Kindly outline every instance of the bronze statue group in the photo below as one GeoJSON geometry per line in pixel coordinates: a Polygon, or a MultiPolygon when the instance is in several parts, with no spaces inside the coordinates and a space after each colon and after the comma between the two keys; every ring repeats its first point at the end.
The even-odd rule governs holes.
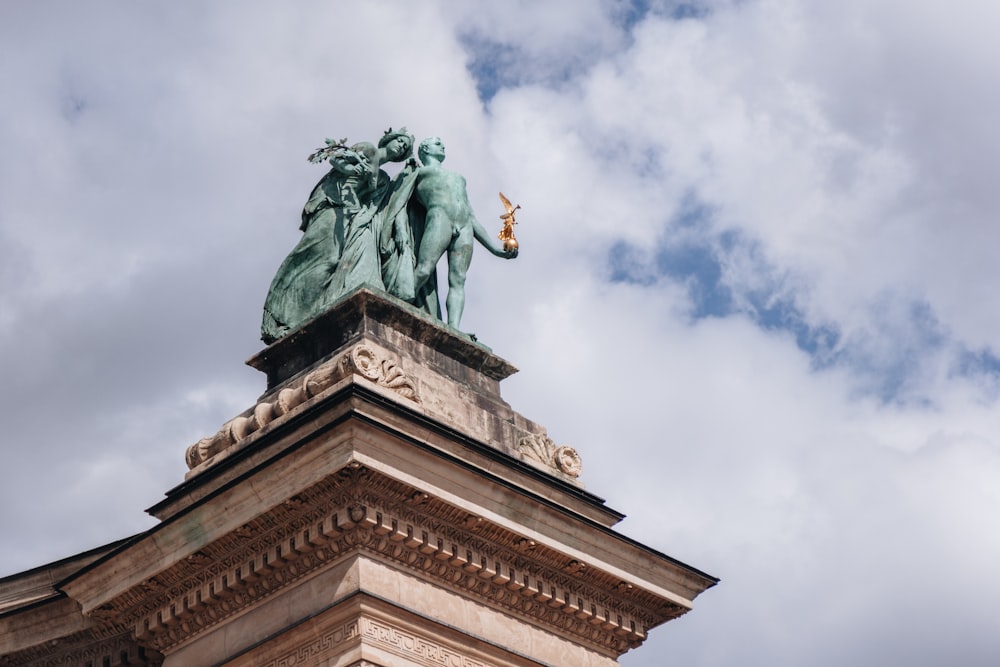
{"type": "Polygon", "coordinates": [[[443,320],[437,291],[436,264],[447,253],[449,289],[446,302],[447,324],[458,329],[465,303],[464,284],[476,239],[494,255],[509,258],[517,257],[517,244],[497,244],[476,218],[468,200],[465,178],[442,167],[446,148],[437,136],[423,140],[418,148],[419,166],[412,158],[414,138],[403,129],[386,131],[376,146],[367,142],[350,145],[332,141],[309,157],[313,161],[329,161],[330,170],[313,189],[302,211],[302,238],[280,266],[265,301],[261,338],[269,345],[330,307],[339,299],[361,287],[383,290],[443,320]],[[388,162],[405,162],[402,171],[392,180],[381,167],[388,162]]]}

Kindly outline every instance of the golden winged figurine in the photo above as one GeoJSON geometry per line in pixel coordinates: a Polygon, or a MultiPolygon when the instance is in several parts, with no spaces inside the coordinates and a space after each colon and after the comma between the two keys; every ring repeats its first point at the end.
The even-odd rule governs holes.
{"type": "Polygon", "coordinates": [[[506,209],[506,213],[500,216],[503,226],[497,237],[503,242],[504,250],[508,251],[518,248],[518,243],[514,235],[513,225],[517,224],[515,218],[515,211],[519,209],[520,205],[513,206],[508,198],[501,192],[499,192],[499,198],[506,209]]]}

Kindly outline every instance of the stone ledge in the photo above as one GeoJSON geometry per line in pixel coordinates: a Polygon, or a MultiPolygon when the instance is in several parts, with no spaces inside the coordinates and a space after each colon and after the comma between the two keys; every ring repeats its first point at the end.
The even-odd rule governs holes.
{"type": "MultiPolygon", "coordinates": [[[[134,635],[146,645],[167,653],[318,572],[356,554],[367,554],[394,568],[428,580],[455,593],[609,655],[617,655],[642,643],[648,629],[687,612],[694,597],[715,581],[686,567],[663,562],[656,565],[656,581],[645,581],[645,557],[611,536],[577,524],[572,542],[601,543],[633,566],[624,569],[595,555],[583,562],[572,546],[523,526],[517,533],[497,522],[511,523],[487,508],[426,484],[421,489],[355,462],[330,472],[255,518],[233,516],[244,503],[234,497],[214,499],[214,504],[226,508],[227,525],[203,534],[197,552],[188,542],[169,555],[162,551],[172,542],[189,537],[191,522],[175,526],[174,534],[150,535],[128,555],[121,553],[118,559],[144,564],[122,582],[120,568],[108,562],[64,585],[68,593],[81,601],[84,613],[114,627],[134,628],[134,635]]],[[[286,487],[268,502],[262,482],[255,493],[266,506],[299,486],[286,487]]],[[[284,476],[271,482],[285,486],[284,476]]],[[[371,445],[380,451],[388,442],[371,445]]]]}
{"type": "Polygon", "coordinates": [[[498,394],[498,382],[518,371],[513,365],[494,354],[489,348],[404,302],[387,295],[361,288],[341,299],[325,312],[273,343],[245,363],[266,374],[268,391],[328,358],[348,344],[360,339],[366,333],[398,344],[409,355],[444,369],[457,380],[475,386],[490,380],[483,388],[498,394]]]}

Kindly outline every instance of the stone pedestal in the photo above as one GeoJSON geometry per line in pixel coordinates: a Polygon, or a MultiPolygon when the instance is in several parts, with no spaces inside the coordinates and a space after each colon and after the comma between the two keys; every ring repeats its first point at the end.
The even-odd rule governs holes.
{"type": "Polygon", "coordinates": [[[555,445],[540,426],[515,412],[500,396],[499,382],[516,370],[486,348],[387,297],[362,290],[247,362],[268,374],[268,388],[257,404],[187,450],[187,478],[150,511],[161,523],[77,570],[58,584],[81,620],[112,636],[130,637],[169,667],[202,665],[447,666],[615,665],[620,654],[641,644],[649,630],[688,611],[698,594],[717,582],[712,577],[613,532],[621,517],[579,483],[582,461],[573,448],[555,445]]]}

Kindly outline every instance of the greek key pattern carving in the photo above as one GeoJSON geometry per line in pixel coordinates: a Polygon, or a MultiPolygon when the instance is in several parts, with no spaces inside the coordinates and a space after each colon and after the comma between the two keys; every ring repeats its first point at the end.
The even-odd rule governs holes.
{"type": "Polygon", "coordinates": [[[546,434],[531,434],[521,438],[516,449],[523,459],[539,467],[553,469],[572,478],[578,478],[582,471],[582,460],[576,450],[567,446],[557,446],[546,434]]]}
{"type": "Polygon", "coordinates": [[[264,667],[291,667],[314,664],[314,659],[335,650],[343,644],[360,636],[360,621],[356,620],[334,629],[326,632],[320,637],[304,644],[276,659],[264,664],[264,667]]]}
{"type": "MultiPolygon", "coordinates": [[[[322,658],[331,653],[339,653],[350,640],[359,640],[385,649],[411,661],[432,667],[497,667],[494,663],[483,662],[440,643],[372,618],[362,617],[343,626],[327,632],[317,639],[308,642],[263,665],[263,667],[297,667],[314,664],[316,659],[322,658]]],[[[377,667],[372,663],[362,660],[351,667],[377,667]]]]}
{"type": "Polygon", "coordinates": [[[223,451],[238,444],[268,424],[284,419],[288,415],[294,413],[299,406],[349,375],[356,374],[392,391],[409,400],[420,403],[415,380],[408,376],[395,361],[384,356],[374,349],[360,343],[333,360],[323,364],[300,380],[280,390],[272,400],[258,402],[252,410],[227,422],[215,435],[203,438],[186,450],[185,458],[188,468],[192,469],[223,451]]]}
{"type": "Polygon", "coordinates": [[[497,667],[492,663],[487,663],[461,653],[451,648],[383,622],[368,618],[362,618],[362,633],[365,639],[412,661],[432,667],[497,667]]]}
{"type": "Polygon", "coordinates": [[[592,646],[621,653],[642,643],[648,628],[685,613],[686,609],[538,544],[397,481],[360,467],[340,471],[219,540],[93,612],[107,623],[126,624],[143,644],[162,651],[195,635],[304,576],[361,550],[377,554],[449,589],[474,597],[486,604],[572,634],[592,646]]]}

